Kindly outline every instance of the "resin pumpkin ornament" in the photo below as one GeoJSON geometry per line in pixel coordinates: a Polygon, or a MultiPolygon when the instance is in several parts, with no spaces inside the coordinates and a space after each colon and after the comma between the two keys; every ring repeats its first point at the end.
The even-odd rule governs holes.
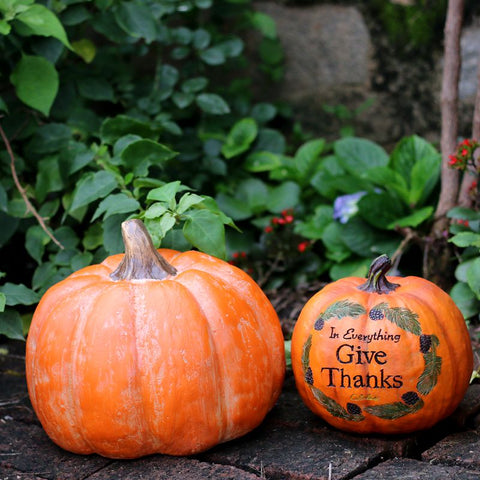
{"type": "Polygon", "coordinates": [[[29,395],[36,414],[49,437],[62,448],[80,454],[97,453],[110,458],[134,458],[155,453],[178,455],[193,454],[245,434],[258,426],[275,403],[280,393],[285,371],[284,343],[280,323],[272,306],[257,284],[242,270],[214,257],[196,251],[180,252],[164,249],[156,251],[141,220],[129,220],[121,224],[126,253],[109,257],[100,264],[81,269],[49,289],[36,309],[27,341],[26,373],[29,395]]]}
{"type": "Polygon", "coordinates": [[[392,264],[385,254],[372,262],[367,280],[354,277],[344,278],[328,285],[317,293],[306,303],[295,325],[291,345],[292,365],[298,390],[305,403],[312,411],[338,429],[359,433],[405,433],[428,428],[452,413],[462,399],[468,386],[473,367],[473,357],[470,337],[463,316],[451,298],[433,283],[418,277],[385,277],[392,264]]]}

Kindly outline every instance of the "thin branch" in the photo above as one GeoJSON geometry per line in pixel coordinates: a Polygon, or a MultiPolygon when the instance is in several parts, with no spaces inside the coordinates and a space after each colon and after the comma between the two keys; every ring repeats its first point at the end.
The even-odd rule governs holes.
{"type": "Polygon", "coordinates": [[[26,205],[28,211],[34,216],[41,227],[52,241],[61,249],[64,249],[64,247],[53,235],[48,229],[43,219],[29,200],[25,190],[20,183],[16,170],[15,165],[15,158],[9,141],[1,125],[0,126],[0,134],[6,147],[8,153],[10,158],[10,166],[12,177],[14,181],[15,185],[26,205]]]}
{"type": "Polygon", "coordinates": [[[442,80],[441,103],[441,114],[442,120],[441,129],[442,177],[440,197],[435,214],[436,220],[432,232],[435,238],[441,237],[443,232],[448,226],[447,212],[456,205],[459,186],[459,172],[450,168],[448,164],[449,156],[454,153],[457,144],[458,126],[458,88],[461,62],[460,43],[464,5],[464,0],[449,0],[445,28],[444,61],[442,80]]]}

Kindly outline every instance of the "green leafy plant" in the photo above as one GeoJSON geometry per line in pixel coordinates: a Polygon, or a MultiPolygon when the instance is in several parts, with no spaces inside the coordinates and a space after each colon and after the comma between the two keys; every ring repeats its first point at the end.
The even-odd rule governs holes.
{"type": "MultiPolygon", "coordinates": [[[[220,209],[214,199],[216,181],[227,176],[227,169],[214,154],[217,138],[225,138],[232,127],[249,109],[252,115],[263,109],[252,106],[245,87],[248,82],[242,35],[254,29],[260,32],[260,43],[276,44],[276,33],[266,15],[258,16],[248,2],[196,0],[184,1],[111,2],[102,0],[71,2],[62,0],[46,6],[29,0],[8,0],[0,3],[0,65],[2,69],[0,109],[3,113],[0,129],[6,150],[0,153],[0,208],[3,284],[0,288],[0,333],[20,339],[28,329],[32,307],[47,288],[72,272],[122,250],[120,223],[128,217],[143,217],[158,245],[184,249],[194,247],[220,257],[225,257],[225,225],[233,226],[233,222],[220,209]]],[[[279,64],[270,63],[260,66],[272,76],[279,64]]]]}

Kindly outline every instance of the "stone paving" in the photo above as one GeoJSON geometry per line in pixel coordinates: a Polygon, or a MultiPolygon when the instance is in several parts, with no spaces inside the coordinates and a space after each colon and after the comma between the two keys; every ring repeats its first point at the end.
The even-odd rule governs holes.
{"type": "Polygon", "coordinates": [[[333,480],[422,479],[435,480],[456,479],[469,480],[480,479],[480,384],[471,385],[463,402],[453,415],[430,430],[413,434],[393,437],[352,435],[335,430],[313,415],[303,404],[296,391],[292,374],[288,371],[281,398],[259,428],[242,438],[218,446],[202,454],[189,457],[175,457],[155,455],[136,460],[122,461],[107,459],[96,455],[80,456],[62,450],[51,442],[43,431],[29,403],[25,383],[23,349],[21,342],[6,345],[11,352],[0,354],[0,480],[42,480],[46,479],[71,480],[192,480],[209,479],[250,480],[258,479],[281,480],[333,480]]]}

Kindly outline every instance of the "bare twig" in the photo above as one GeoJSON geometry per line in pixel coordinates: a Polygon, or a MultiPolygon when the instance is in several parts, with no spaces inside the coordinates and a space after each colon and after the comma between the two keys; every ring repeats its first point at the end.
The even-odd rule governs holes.
{"type": "Polygon", "coordinates": [[[8,153],[10,158],[10,167],[12,175],[15,185],[26,205],[27,209],[36,219],[41,227],[52,241],[61,249],[64,249],[64,247],[54,236],[48,229],[43,219],[29,200],[25,190],[22,186],[18,178],[15,166],[15,158],[9,141],[1,125],[0,126],[0,134],[6,147],[8,153]]]}
{"type": "Polygon", "coordinates": [[[464,5],[464,0],[449,0],[445,28],[444,60],[441,96],[441,110],[442,122],[441,127],[442,177],[440,197],[435,214],[435,221],[432,231],[433,237],[438,238],[442,236],[443,232],[448,226],[447,212],[456,205],[459,186],[459,172],[450,168],[448,164],[449,156],[454,153],[457,144],[458,126],[458,88],[461,62],[460,43],[464,5]]]}

